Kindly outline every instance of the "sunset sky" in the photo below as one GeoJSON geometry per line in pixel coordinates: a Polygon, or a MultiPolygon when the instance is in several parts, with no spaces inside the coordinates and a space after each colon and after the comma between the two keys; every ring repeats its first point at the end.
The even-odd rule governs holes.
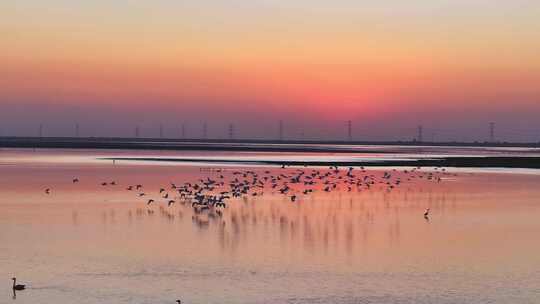
{"type": "Polygon", "coordinates": [[[355,139],[409,139],[415,136],[416,125],[423,124],[428,140],[487,140],[489,122],[496,122],[498,140],[540,141],[540,1],[446,0],[373,1],[353,0],[297,0],[129,1],[17,0],[0,2],[0,131],[2,135],[36,135],[39,123],[43,123],[46,135],[73,135],[73,124],[79,122],[82,136],[132,136],[135,125],[140,125],[143,136],[157,136],[160,123],[164,125],[166,136],[178,137],[178,126],[185,122],[189,137],[200,137],[202,121],[207,121],[210,137],[225,138],[227,123],[235,123],[237,137],[276,138],[279,119],[284,120],[287,137],[302,138],[344,139],[346,132],[346,120],[353,120],[355,139]]]}

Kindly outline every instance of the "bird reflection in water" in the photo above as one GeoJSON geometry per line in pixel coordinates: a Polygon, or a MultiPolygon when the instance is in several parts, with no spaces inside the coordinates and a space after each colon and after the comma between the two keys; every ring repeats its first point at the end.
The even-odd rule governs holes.
{"type": "MultiPolygon", "coordinates": [[[[264,233],[282,243],[305,247],[306,251],[321,249],[325,252],[338,246],[351,255],[357,246],[366,246],[368,242],[373,241],[373,234],[387,231],[389,237],[385,237],[391,244],[400,242],[400,217],[403,209],[427,207],[425,221],[429,220],[429,208],[443,211],[446,200],[445,193],[437,190],[434,194],[432,189],[438,186],[447,172],[426,172],[416,169],[410,170],[368,171],[362,168],[358,170],[352,168],[341,170],[333,166],[330,170],[310,169],[282,169],[278,171],[262,170],[218,170],[207,172],[211,176],[200,178],[197,182],[171,183],[169,187],[158,187],[155,192],[147,185],[141,206],[127,211],[128,223],[146,218],[158,218],[172,223],[185,217],[190,218],[194,229],[216,233],[221,249],[233,249],[244,241],[259,237],[264,233]],[[385,221],[376,222],[379,217],[385,217],[385,221]],[[383,223],[390,226],[376,227],[383,223]]],[[[104,225],[116,224],[115,207],[102,212],[102,221],[104,225]]],[[[142,190],[143,186],[138,184],[116,189],[137,195],[133,190],[142,190]]],[[[78,214],[75,210],[71,217],[74,225],[78,222],[78,214]]]]}

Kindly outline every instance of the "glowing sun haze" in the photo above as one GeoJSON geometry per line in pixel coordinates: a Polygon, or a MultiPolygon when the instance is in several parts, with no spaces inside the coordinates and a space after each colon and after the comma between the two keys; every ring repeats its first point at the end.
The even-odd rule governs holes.
{"type": "Polygon", "coordinates": [[[193,137],[200,136],[200,123],[207,120],[211,137],[226,137],[226,125],[234,121],[239,137],[276,137],[278,119],[284,119],[289,137],[298,137],[301,132],[308,138],[343,139],[344,121],[353,120],[356,139],[407,139],[413,136],[416,125],[421,124],[441,140],[483,140],[487,123],[496,122],[501,138],[507,140],[540,140],[540,1],[437,0],[387,1],[310,1],[258,0],[196,1],[59,1],[18,0],[0,2],[0,125],[3,135],[35,135],[36,125],[43,122],[50,135],[70,135],[75,121],[82,125],[82,135],[132,136],[134,126],[139,125],[150,136],[156,136],[156,126],[162,123],[170,136],[175,136],[178,125],[185,122],[193,137]]]}

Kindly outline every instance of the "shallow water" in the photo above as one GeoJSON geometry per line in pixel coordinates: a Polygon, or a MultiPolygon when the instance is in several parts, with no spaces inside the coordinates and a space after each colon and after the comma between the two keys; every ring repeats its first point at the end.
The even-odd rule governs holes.
{"type": "MultiPolygon", "coordinates": [[[[181,183],[217,174],[209,170],[217,165],[191,164],[174,165],[165,163],[103,161],[100,157],[133,155],[182,156],[186,153],[115,151],[1,150],[0,156],[0,278],[5,278],[5,287],[0,289],[0,303],[173,303],[176,298],[188,303],[540,303],[540,242],[537,237],[540,230],[540,175],[508,170],[503,172],[467,171],[444,175],[440,183],[417,178],[406,181],[407,174],[395,172],[405,180],[400,186],[390,191],[381,184],[359,192],[342,189],[328,193],[320,190],[293,203],[286,197],[265,189],[264,195],[230,201],[221,218],[194,216],[191,206],[178,204],[168,207],[161,200],[147,208],[146,200],[125,189],[127,185],[142,184],[149,197],[158,197],[158,189],[172,182],[181,183]],[[17,293],[14,300],[10,284],[13,275],[30,288],[17,293]],[[428,206],[432,210],[428,221],[421,216],[428,206]],[[101,182],[118,181],[118,186],[100,186],[101,182]],[[43,193],[46,187],[51,187],[51,195],[43,193]],[[81,183],[73,184],[72,177],[78,177],[81,183]]],[[[298,168],[243,168],[228,164],[223,171],[228,176],[235,170],[249,169],[258,171],[291,172],[298,168]]],[[[242,158],[248,153],[221,153],[203,152],[211,156],[242,158]]],[[[363,173],[382,177],[384,168],[363,173]]],[[[249,157],[268,157],[268,153],[249,153],[249,157]]],[[[305,157],[335,157],[331,155],[314,156],[310,154],[305,157]]],[[[293,157],[304,157],[296,152],[293,157]]]]}

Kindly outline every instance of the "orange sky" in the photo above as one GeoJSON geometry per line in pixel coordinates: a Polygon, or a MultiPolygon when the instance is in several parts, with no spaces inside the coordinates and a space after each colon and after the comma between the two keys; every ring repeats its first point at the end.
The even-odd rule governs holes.
{"type": "MultiPolygon", "coordinates": [[[[159,121],[159,116],[151,116],[145,107],[188,113],[191,118],[219,120],[220,112],[228,115],[223,121],[241,121],[246,114],[257,115],[264,111],[268,121],[290,116],[333,121],[351,119],[390,120],[401,119],[403,124],[431,123],[418,115],[425,113],[442,118],[461,118],[460,110],[468,111],[468,123],[484,119],[487,107],[494,118],[503,117],[508,124],[526,119],[530,113],[540,111],[540,40],[537,36],[540,29],[540,2],[522,0],[502,4],[491,1],[421,1],[370,3],[366,1],[295,1],[294,5],[286,1],[193,1],[189,4],[162,0],[144,4],[133,1],[89,1],[83,4],[70,1],[23,1],[0,3],[0,67],[4,76],[0,80],[0,103],[8,110],[15,107],[39,105],[49,109],[41,120],[58,120],[68,114],[66,107],[88,108],[89,114],[96,107],[113,111],[128,105],[137,105],[137,111],[148,112],[147,120],[159,121]],[[507,118],[508,111],[516,109],[523,111],[507,118]]],[[[140,115],[133,115],[126,124],[135,122],[140,115]]],[[[16,119],[4,112],[5,119],[16,119]]]]}

